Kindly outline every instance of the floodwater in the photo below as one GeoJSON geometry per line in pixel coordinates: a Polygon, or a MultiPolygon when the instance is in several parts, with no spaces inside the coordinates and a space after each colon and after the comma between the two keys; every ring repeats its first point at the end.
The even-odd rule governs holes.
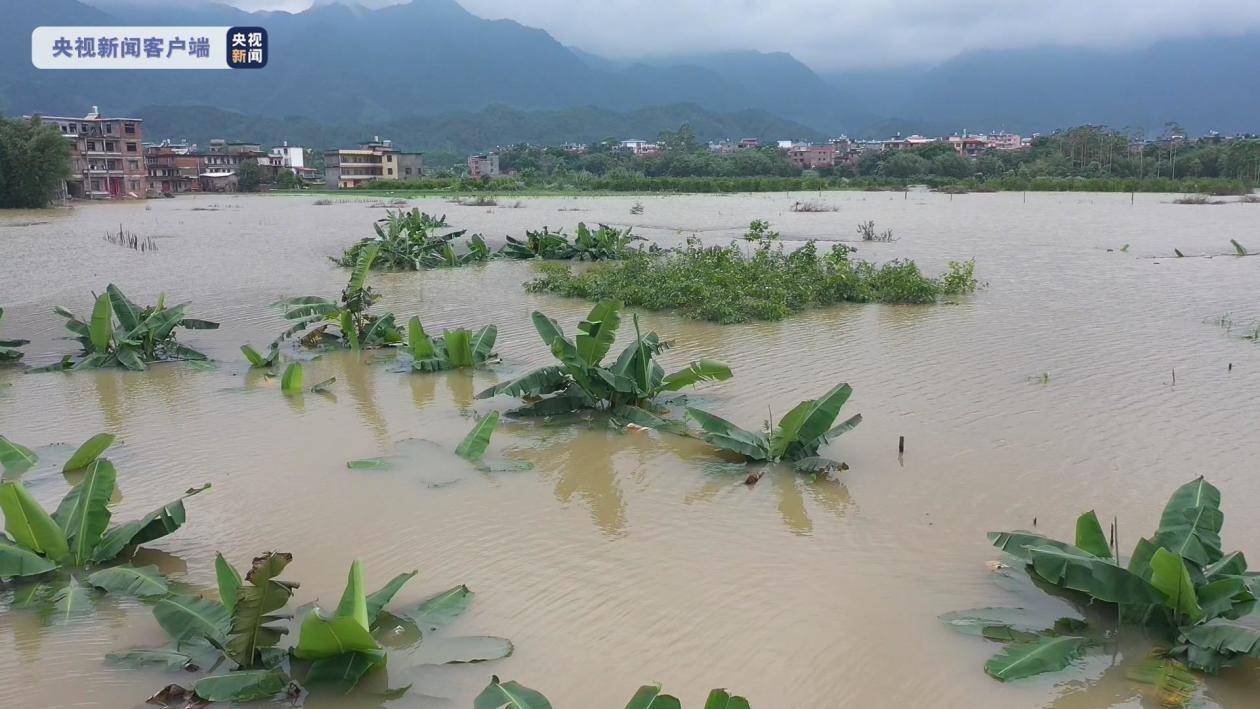
{"type": "MultiPolygon", "coordinates": [[[[915,192],[661,197],[520,198],[519,207],[464,207],[429,197],[408,202],[496,240],[529,228],[599,222],[635,225],[637,233],[669,245],[693,233],[714,244],[734,238],[753,218],[767,218],[785,239],[851,239],[860,220],[894,230],[897,242],[859,245],[863,259],[913,258],[934,273],[952,259],[973,258],[985,289],[956,303],[931,306],[846,305],[770,323],[720,326],[646,312],[643,323],[675,341],[667,366],[706,356],[730,362],[737,376],[690,393],[690,400],[749,427],[845,380],[856,390],[845,411],[863,413],[863,425],[823,450],[851,466],[836,479],[813,482],[775,471],[750,488],[701,443],[663,434],[505,420],[493,438],[491,457],[532,463],[532,470],[475,471],[451,455],[422,456],[413,471],[348,470],[346,460],[387,454],[411,438],[453,449],[479,413],[511,407],[510,400],[473,400],[474,392],[549,360],[528,319],[539,308],[572,331],[590,304],[523,292],[531,265],[507,261],[466,269],[372,276],[383,309],[421,317],[428,330],[497,323],[502,364],[474,374],[405,374],[390,370],[388,354],[330,354],[307,364],[307,382],[336,376],[330,395],[282,396],[276,380],[249,373],[238,346],[268,343],[285,325],[270,303],[283,296],[339,293],[347,275],[328,260],[385,214],[368,200],[317,206],[313,197],[205,196],[0,215],[0,297],[7,336],[31,338],[26,363],[44,365],[73,350],[53,305],[87,314],[92,296],[112,280],[139,303],[192,301],[191,315],[224,323],[182,338],[217,360],[213,369],[173,363],[144,372],[23,373],[0,369],[0,433],[33,448],[79,442],[102,429],[119,435],[117,521],[135,518],[203,481],[214,488],[187,501],[189,523],[141,553],[175,579],[211,593],[216,550],[239,567],[268,549],[295,555],[285,577],[302,582],[293,603],[337,602],[351,560],[363,559],[370,588],[412,568],[422,572],[394,602],[401,606],[462,582],[478,594],[454,632],[508,636],[516,645],[512,657],[487,664],[413,667],[397,655],[388,666],[388,687],[414,686],[404,697],[323,697],[318,706],[467,706],[492,673],[545,692],[558,707],[621,707],[640,684],[656,681],[692,707],[713,687],[732,687],[761,709],[808,707],[1139,707],[1143,700],[1110,653],[1094,655],[1078,670],[1005,685],[986,677],[981,665],[998,646],[945,629],[936,616],[952,609],[1045,602],[1012,594],[989,573],[985,531],[1029,527],[1066,539],[1084,509],[1118,521],[1123,550],[1152,529],[1174,487],[1203,473],[1224,492],[1225,545],[1260,559],[1260,435],[1260,345],[1241,337],[1260,316],[1260,258],[1170,258],[1175,247],[1188,255],[1231,253],[1230,237],[1260,251],[1260,204],[1175,205],[1167,195],[1021,194],[942,195],[915,192]],[[105,242],[103,234],[120,228],[156,239],[158,251],[140,253],[105,242]],[[837,212],[792,213],[790,204],[809,198],[836,206],[837,212]]],[[[105,596],[92,614],[62,627],[44,627],[33,610],[0,613],[0,706],[134,707],[166,683],[191,677],[104,666],[105,653],[164,640],[146,604],[105,596]]],[[[1209,681],[1202,697],[1207,706],[1255,706],[1260,700],[1256,663],[1209,681]]],[[[59,474],[29,474],[28,485],[51,508],[68,487],[59,474]]]]}

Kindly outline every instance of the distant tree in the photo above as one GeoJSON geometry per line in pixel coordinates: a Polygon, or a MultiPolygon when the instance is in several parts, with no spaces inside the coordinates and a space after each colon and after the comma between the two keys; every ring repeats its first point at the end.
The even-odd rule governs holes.
{"type": "Polygon", "coordinates": [[[20,119],[7,119],[0,115],[0,208],[40,208],[48,206],[70,173],[70,146],[54,126],[46,125],[37,117],[28,122],[20,119]]]}
{"type": "Polygon", "coordinates": [[[899,151],[883,162],[880,168],[880,172],[887,177],[902,178],[908,178],[929,173],[930,163],[920,156],[907,151],[899,151]]]}
{"type": "Polygon", "coordinates": [[[238,189],[243,192],[258,192],[262,181],[262,170],[260,165],[256,161],[248,160],[239,165],[237,172],[238,189]]]}
{"type": "Polygon", "coordinates": [[[663,131],[659,134],[658,143],[665,151],[691,153],[699,150],[700,146],[694,132],[688,123],[683,123],[676,132],[663,131]]]}
{"type": "Polygon", "coordinates": [[[932,168],[935,174],[942,176],[956,178],[968,178],[976,172],[976,168],[970,160],[959,155],[951,150],[949,153],[939,155],[932,160],[932,168]]]}
{"type": "Polygon", "coordinates": [[[281,189],[298,189],[301,185],[295,173],[290,170],[285,169],[281,170],[277,178],[277,187],[281,189]]]}

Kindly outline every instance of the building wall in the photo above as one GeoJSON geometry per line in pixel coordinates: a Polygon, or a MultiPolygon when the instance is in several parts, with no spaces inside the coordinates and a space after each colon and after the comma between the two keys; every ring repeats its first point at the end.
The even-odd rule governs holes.
{"type": "Polygon", "coordinates": [[[48,116],[41,119],[44,123],[56,126],[59,132],[71,143],[72,178],[66,183],[69,196],[78,197],[116,199],[144,197],[148,190],[148,169],[144,155],[142,119],[102,118],[93,114],[82,118],[48,116]]]}

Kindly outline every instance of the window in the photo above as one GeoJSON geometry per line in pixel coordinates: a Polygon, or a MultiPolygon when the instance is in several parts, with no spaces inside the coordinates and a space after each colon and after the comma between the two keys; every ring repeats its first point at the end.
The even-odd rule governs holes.
{"type": "Polygon", "coordinates": [[[110,152],[117,152],[117,145],[115,141],[105,141],[105,151],[110,152]]]}
{"type": "Polygon", "coordinates": [[[131,153],[137,152],[137,144],[134,142],[129,142],[126,144],[127,152],[133,152],[131,153]]]}
{"type": "Polygon", "coordinates": [[[387,170],[387,174],[392,176],[394,173],[394,172],[393,168],[388,168],[387,170]]]}
{"type": "Polygon", "coordinates": [[[124,129],[125,133],[130,134],[135,134],[135,123],[124,123],[124,129]]]}
{"type": "Polygon", "coordinates": [[[138,160],[128,160],[128,169],[133,171],[138,169],[138,160]]]}
{"type": "Polygon", "coordinates": [[[406,168],[405,169],[405,174],[409,176],[412,174],[412,168],[408,167],[406,168]]]}
{"type": "Polygon", "coordinates": [[[90,151],[95,151],[96,149],[96,142],[94,141],[87,141],[87,150],[90,151]]]}

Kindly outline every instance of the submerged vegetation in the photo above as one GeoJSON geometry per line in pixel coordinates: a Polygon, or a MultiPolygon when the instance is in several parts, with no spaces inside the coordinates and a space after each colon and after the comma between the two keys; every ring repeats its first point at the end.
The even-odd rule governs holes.
{"type": "MultiPolygon", "coordinates": [[[[462,585],[448,589],[405,611],[391,612],[384,609],[417,571],[397,575],[376,592],[366,593],[361,562],[353,561],[339,604],[330,613],[317,606],[299,608],[296,616],[284,613],[297,584],[277,578],[292,560],[291,554],[271,552],[255,558],[244,578],[220,554],[214,562],[220,601],[188,595],[166,597],[155,606],[153,614],[172,642],[161,648],[139,648],[109,656],[112,663],[133,665],[158,664],[172,670],[194,669],[198,659],[208,655],[215,666],[227,664],[227,670],[199,678],[189,689],[170,684],[149,701],[178,707],[183,701],[240,702],[299,695],[302,689],[348,693],[366,676],[383,667],[392,653],[420,666],[493,660],[511,655],[513,645],[505,638],[482,636],[442,639],[439,632],[470,606],[474,592],[462,585]],[[287,650],[279,648],[280,640],[296,627],[297,641],[287,650]]],[[[400,696],[407,687],[393,692],[400,696]]]]}
{"type": "Polygon", "coordinates": [[[373,224],[377,236],[364,239],[345,250],[341,256],[333,260],[343,267],[355,267],[364,251],[374,245],[379,252],[371,262],[371,268],[379,270],[421,270],[434,268],[459,266],[489,260],[492,254],[481,234],[472,234],[465,249],[457,253],[454,243],[466,234],[466,230],[439,231],[449,227],[444,216],[436,217],[414,208],[410,211],[387,212],[383,229],[380,221],[373,224]]]}
{"type": "MultiPolygon", "coordinates": [[[[474,709],[552,709],[551,703],[542,693],[512,681],[503,682],[496,676],[492,676],[490,682],[474,700],[474,709]]],[[[660,684],[640,686],[624,709],[681,709],[681,704],[677,698],[664,693],[660,684]]],[[[725,689],[712,689],[707,698],[703,709],[750,709],[750,703],[743,697],[732,695],[725,689]]]]}
{"type": "Polygon", "coordinates": [[[527,230],[525,240],[519,240],[510,236],[506,237],[507,242],[499,252],[500,256],[513,259],[574,260],[581,261],[601,261],[625,259],[639,250],[631,248],[631,244],[640,237],[632,236],[630,227],[623,230],[603,224],[593,231],[580,221],[572,240],[562,231],[552,231],[547,227],[533,231],[527,230]]]}
{"type": "Polygon", "coordinates": [[[295,323],[277,338],[278,342],[300,334],[299,343],[306,347],[334,346],[356,350],[382,347],[402,343],[402,337],[395,324],[394,313],[373,314],[368,312],[379,296],[365,281],[380,248],[380,244],[372,243],[358,253],[356,264],[338,302],[318,296],[305,296],[280,300],[277,304],[284,309],[284,317],[295,323]]]}
{"type": "Polygon", "coordinates": [[[733,376],[729,367],[723,362],[701,359],[668,376],[654,358],[670,346],[669,342],[661,341],[655,332],[641,333],[636,315],[634,319],[635,338],[609,367],[603,361],[614,342],[620,322],[621,301],[611,300],[600,301],[578,325],[578,334],[572,339],[566,336],[556,321],[537,311],[533,312],[533,323],[543,341],[560,364],[543,367],[483,391],[476,396],[481,399],[500,395],[517,396],[527,403],[511,413],[523,416],[546,416],[569,413],[583,409],[617,410],[649,402],[661,393],[676,391],[703,381],[721,381],[733,376]]]}
{"type": "Polygon", "coordinates": [[[463,328],[447,330],[440,336],[429,336],[424,330],[418,317],[413,316],[408,323],[407,349],[411,358],[410,367],[416,372],[434,372],[454,369],[481,367],[498,360],[493,350],[497,335],[497,326],[485,325],[475,333],[463,328]]]}
{"type": "Polygon", "coordinates": [[[747,460],[761,462],[795,461],[798,469],[813,472],[841,467],[841,463],[818,456],[819,449],[829,441],[856,427],[862,420],[861,414],[856,414],[837,425],[833,425],[844,405],[852,393],[852,387],[843,383],[834,387],[820,398],[802,401],[788,412],[777,424],[772,420],[767,420],[762,430],[754,431],[744,429],[722,418],[697,408],[687,407],[687,415],[701,426],[700,438],[718,448],[735,453],[747,460]]]}
{"type": "Polygon", "coordinates": [[[113,435],[102,433],[92,437],[77,448],[61,469],[63,473],[83,476],[51,514],[38,504],[17,477],[38,462],[38,456],[26,448],[0,437],[0,461],[4,462],[5,480],[0,483],[0,510],[4,515],[6,535],[0,539],[0,580],[20,580],[26,584],[19,603],[25,607],[38,607],[54,623],[63,623],[91,611],[97,590],[141,597],[166,595],[167,583],[154,566],[136,567],[124,564],[128,550],[173,533],[186,521],[183,499],[207,489],[210,485],[189,489],[182,497],[153,511],[141,519],[110,527],[112,512],[109,506],[116,489],[116,471],[109,459],[101,457],[115,440],[113,435]]]}
{"type": "Polygon", "coordinates": [[[116,285],[108,284],[106,292],[96,297],[90,318],[86,322],[65,308],[57,307],[54,312],[66,319],[65,326],[83,348],[77,359],[68,355],[55,364],[42,370],[85,369],[108,367],[122,367],[132,370],[145,370],[149,364],[157,362],[207,359],[204,354],[177,341],[174,332],[177,327],[188,329],[218,329],[219,323],[183,316],[188,303],[166,307],[164,296],[160,296],[156,305],[141,308],[128,299],[116,285]]]}
{"type": "MultiPolygon", "coordinates": [[[[15,362],[21,359],[25,354],[17,348],[29,344],[29,340],[21,339],[0,339],[0,365],[9,362],[15,362]]],[[[4,309],[0,307],[0,326],[4,325],[3,324],[4,309]]]]}
{"type": "Polygon", "coordinates": [[[1047,628],[1018,609],[990,608],[947,614],[941,619],[957,629],[1003,643],[1006,647],[984,665],[987,674],[1004,681],[1062,669],[1091,648],[1103,648],[1121,627],[1140,627],[1158,644],[1150,662],[1130,670],[1130,678],[1154,683],[1160,695],[1175,698],[1174,707],[1184,704],[1198,679],[1185,668],[1215,673],[1247,657],[1260,658],[1260,617],[1254,608],[1260,588],[1260,573],[1250,570],[1242,552],[1223,553],[1220,535],[1224,521],[1219,490],[1200,477],[1176,489],[1165,507],[1153,537],[1139,539],[1126,563],[1119,555],[1114,522],[1109,539],[1092,509],[1077,518],[1074,544],[1023,531],[990,533],[989,541],[1023,565],[1037,586],[1084,609],[1108,608],[1099,624],[1066,619],[1047,628]]]}
{"type": "Polygon", "coordinates": [[[655,311],[670,310],[692,318],[727,324],[759,320],[777,320],[809,308],[845,302],[931,303],[946,297],[975,291],[974,261],[950,262],[949,271],[938,277],[925,276],[912,260],[894,260],[879,266],[851,257],[852,249],[840,243],[821,256],[814,241],[790,252],[777,243],[777,234],[757,227],[765,222],[752,222],[748,240],[755,244],[750,254],[738,245],[706,247],[693,237],[678,251],[657,256],[638,251],[618,263],[602,264],[580,272],[558,264],[540,265],[540,277],[526,284],[527,290],[595,300],[614,299],[655,311]]]}

